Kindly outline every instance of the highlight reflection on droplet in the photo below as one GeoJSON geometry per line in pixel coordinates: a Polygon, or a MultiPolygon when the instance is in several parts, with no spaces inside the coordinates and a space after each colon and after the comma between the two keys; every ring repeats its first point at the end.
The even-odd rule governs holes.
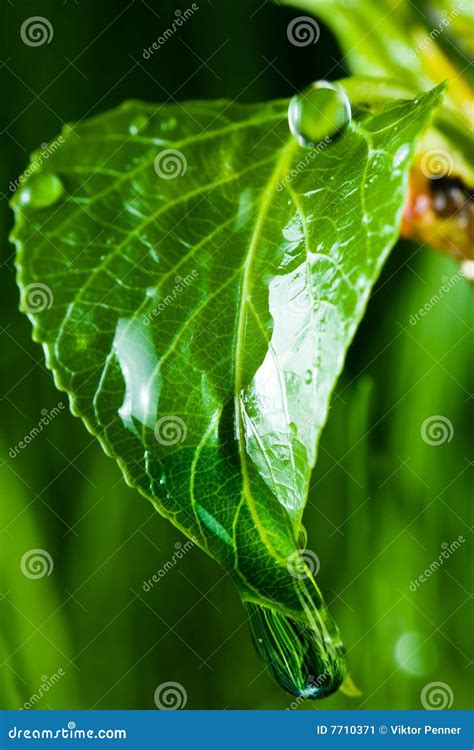
{"type": "Polygon", "coordinates": [[[317,81],[303,91],[294,96],[290,101],[288,112],[289,129],[301,146],[314,146],[324,143],[328,144],[342,134],[348,126],[351,120],[351,106],[349,98],[343,88],[338,84],[325,81],[317,81]]]}

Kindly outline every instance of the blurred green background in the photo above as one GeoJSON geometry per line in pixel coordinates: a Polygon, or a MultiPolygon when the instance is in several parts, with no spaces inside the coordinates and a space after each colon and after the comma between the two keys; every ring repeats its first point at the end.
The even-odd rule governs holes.
{"type": "MultiPolygon", "coordinates": [[[[198,549],[191,549],[148,593],[142,587],[187,540],[125,484],[118,469],[66,408],[24,449],[12,457],[12,450],[38,423],[43,413],[66,401],[45,369],[42,350],[30,340],[30,322],[18,312],[12,247],[7,241],[12,222],[9,185],[26,167],[30,150],[58,135],[63,124],[113,107],[129,97],[155,101],[226,97],[248,102],[289,96],[315,79],[347,75],[336,42],[322,24],[318,45],[298,48],[287,42],[287,25],[298,13],[264,2],[203,2],[184,27],[147,61],[141,54],[172,22],[178,5],[167,1],[3,0],[1,7],[1,184],[0,221],[2,244],[0,493],[0,708],[21,708],[56,674],[61,678],[35,702],[37,708],[154,709],[154,690],[163,682],[176,681],[187,691],[187,709],[286,709],[294,700],[271,682],[253,650],[243,609],[230,578],[198,549]],[[48,18],[55,30],[51,43],[36,48],[24,45],[19,36],[22,22],[34,14],[48,18]],[[21,559],[28,550],[46,550],[55,564],[51,575],[35,580],[21,574],[21,559]]],[[[473,359],[468,337],[473,293],[465,279],[456,279],[448,293],[438,293],[444,281],[458,272],[453,261],[406,243],[399,243],[384,271],[351,351],[325,429],[305,520],[309,546],[321,559],[319,582],[348,647],[351,676],[363,694],[353,699],[339,693],[320,703],[298,703],[298,708],[421,708],[420,694],[425,685],[441,680],[453,691],[453,708],[469,708],[472,631],[470,541],[472,481],[469,477],[469,403],[473,359]],[[438,414],[453,423],[452,441],[436,446],[426,444],[419,433],[423,421],[438,414]],[[413,591],[409,585],[460,535],[466,540],[427,581],[413,591]],[[437,293],[439,302],[413,326],[409,319],[437,293]]]]}

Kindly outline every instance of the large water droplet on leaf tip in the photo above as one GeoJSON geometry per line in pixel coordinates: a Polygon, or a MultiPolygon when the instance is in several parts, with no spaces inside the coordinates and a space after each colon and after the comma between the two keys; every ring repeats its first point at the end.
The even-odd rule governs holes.
{"type": "Polygon", "coordinates": [[[18,201],[23,206],[29,206],[35,208],[43,208],[48,207],[56,203],[63,194],[64,190],[63,184],[57,176],[49,173],[44,173],[31,176],[26,185],[22,187],[18,194],[18,201]]]}
{"type": "Polygon", "coordinates": [[[246,601],[245,606],[249,615],[249,622],[255,647],[270,674],[281,687],[291,694],[301,698],[321,699],[333,693],[340,687],[346,672],[345,650],[337,632],[337,628],[332,624],[334,631],[331,638],[327,633],[325,639],[317,628],[283,615],[279,611],[246,601]]]}
{"type": "Polygon", "coordinates": [[[290,101],[288,112],[288,120],[290,130],[300,145],[311,147],[330,143],[344,133],[351,120],[351,106],[349,98],[343,88],[338,84],[325,81],[318,81],[293,97],[290,101]]]}

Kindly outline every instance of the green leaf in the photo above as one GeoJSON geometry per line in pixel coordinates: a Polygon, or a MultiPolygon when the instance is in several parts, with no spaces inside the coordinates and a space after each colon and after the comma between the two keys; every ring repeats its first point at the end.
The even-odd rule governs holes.
{"type": "MultiPolygon", "coordinates": [[[[254,621],[264,612],[266,629],[281,632],[289,618],[318,637],[319,666],[330,670],[330,690],[342,681],[341,643],[308,565],[294,569],[294,557],[319,437],[326,418],[330,396],[374,283],[398,233],[412,152],[442,94],[440,89],[411,101],[401,101],[350,125],[343,137],[324,148],[305,149],[288,133],[287,102],[243,106],[228,102],[195,102],[164,107],[132,102],[63,132],[64,142],[43,158],[33,153],[31,170],[14,201],[18,273],[22,307],[32,321],[35,340],[42,343],[58,387],[70,395],[72,409],[120,465],[129,483],[231,573],[254,621]]],[[[299,676],[281,677],[284,664],[272,668],[291,690],[299,676]]],[[[273,664],[273,644],[261,653],[273,664]]],[[[304,653],[296,649],[297,668],[302,668],[304,653]]]]}

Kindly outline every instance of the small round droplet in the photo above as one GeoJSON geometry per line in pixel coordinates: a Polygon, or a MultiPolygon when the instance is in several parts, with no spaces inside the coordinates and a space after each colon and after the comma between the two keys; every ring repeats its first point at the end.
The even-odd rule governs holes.
{"type": "Polygon", "coordinates": [[[307,369],[305,375],[305,382],[306,384],[310,384],[312,382],[313,378],[313,373],[311,369],[307,369]]]}
{"type": "Polygon", "coordinates": [[[36,208],[41,208],[48,207],[57,202],[64,192],[64,187],[61,181],[56,175],[48,173],[32,175],[26,185],[18,192],[18,200],[21,205],[36,208]]]}
{"type": "Polygon", "coordinates": [[[144,129],[148,122],[148,118],[144,115],[140,115],[135,118],[129,125],[129,133],[132,135],[137,135],[140,131],[144,129]]]}
{"type": "Polygon", "coordinates": [[[351,106],[349,98],[343,88],[338,84],[325,81],[317,81],[289,101],[288,118],[290,130],[300,145],[312,147],[322,143],[328,144],[342,134],[348,126],[351,120],[351,106]]]}

